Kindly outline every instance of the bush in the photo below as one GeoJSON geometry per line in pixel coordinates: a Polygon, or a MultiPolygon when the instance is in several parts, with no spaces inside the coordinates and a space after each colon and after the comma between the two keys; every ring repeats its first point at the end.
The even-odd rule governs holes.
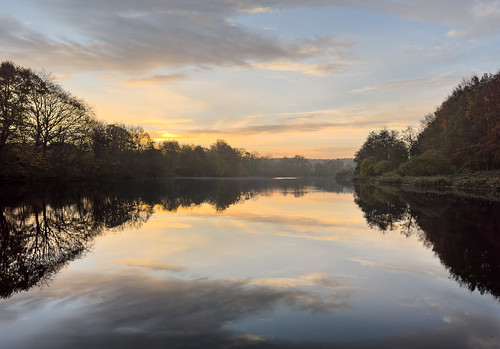
{"type": "Polygon", "coordinates": [[[435,150],[428,150],[422,154],[414,157],[408,161],[399,166],[397,170],[398,174],[402,176],[430,176],[449,173],[451,168],[450,160],[446,158],[442,152],[435,150]]]}
{"type": "Polygon", "coordinates": [[[381,175],[393,169],[393,168],[388,160],[381,160],[374,165],[374,171],[376,176],[381,175]]]}
{"type": "Polygon", "coordinates": [[[374,157],[368,157],[361,162],[360,169],[360,175],[363,177],[372,177],[376,175],[375,168],[376,162],[377,164],[377,159],[374,157]]]}

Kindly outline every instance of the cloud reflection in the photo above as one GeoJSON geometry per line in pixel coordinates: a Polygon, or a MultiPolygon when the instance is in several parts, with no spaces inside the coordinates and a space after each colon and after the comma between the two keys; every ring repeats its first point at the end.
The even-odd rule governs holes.
{"type": "Polygon", "coordinates": [[[124,265],[135,267],[139,267],[157,271],[180,272],[185,270],[186,268],[182,266],[173,265],[162,263],[154,263],[148,260],[128,258],[129,259],[116,260],[116,262],[126,264],[124,265]]]}
{"type": "Polygon", "coordinates": [[[352,346],[354,348],[404,348],[408,349],[433,348],[452,348],[456,349],[479,348],[496,348],[500,347],[500,337],[497,336],[498,330],[498,323],[487,317],[482,317],[470,314],[461,314],[458,316],[444,319],[449,325],[449,326],[432,330],[417,331],[379,340],[371,341],[352,346]]]}
{"type": "MultiPolygon", "coordinates": [[[[444,317],[442,328],[410,332],[390,337],[344,343],[338,342],[293,342],[250,333],[239,333],[231,330],[231,325],[240,320],[284,307],[293,310],[333,312],[340,311],[348,305],[335,296],[331,300],[321,299],[313,292],[307,292],[294,287],[276,288],[239,281],[223,280],[190,280],[154,278],[144,273],[104,275],[82,273],[59,280],[57,286],[40,292],[36,300],[26,294],[18,295],[15,306],[6,306],[0,314],[0,322],[9,323],[11,329],[22,328],[24,333],[21,343],[14,333],[1,333],[0,346],[14,344],[19,349],[36,347],[41,349],[50,348],[108,348],[112,347],[129,348],[189,347],[220,348],[239,347],[280,348],[285,347],[318,348],[496,348],[500,342],[495,334],[499,324],[486,316],[481,317],[471,314],[451,314],[444,317]],[[54,320],[53,313],[57,313],[58,320],[54,320]]],[[[314,284],[324,284],[325,275],[311,275],[304,278],[314,284]]],[[[338,284],[327,283],[323,286],[337,288],[338,284]]]]}
{"type": "Polygon", "coordinates": [[[24,294],[18,296],[16,307],[7,307],[0,315],[0,321],[8,321],[22,325],[22,318],[29,307],[33,317],[37,317],[37,329],[25,330],[25,348],[36,343],[38,348],[70,347],[77,348],[116,346],[127,348],[150,346],[187,344],[209,346],[244,344],[267,341],[263,336],[240,335],[229,330],[231,323],[243,318],[281,307],[302,311],[321,312],[334,312],[347,306],[348,294],[332,293],[332,298],[320,297],[313,291],[306,292],[295,287],[273,287],[232,280],[185,280],[170,278],[156,278],[140,272],[109,275],[82,273],[61,280],[57,286],[41,291],[38,299],[30,301],[31,296],[24,294]],[[46,314],[48,307],[51,313],[64,313],[56,322],[46,314]],[[45,337],[48,332],[52,335],[50,341],[45,337]]]}
{"type": "Polygon", "coordinates": [[[409,263],[397,264],[396,263],[380,262],[371,261],[358,258],[350,258],[351,261],[356,262],[364,266],[372,267],[382,269],[387,272],[401,274],[411,274],[421,276],[426,276],[431,277],[437,279],[446,279],[447,273],[440,267],[435,265],[423,267],[422,265],[413,264],[409,263]]]}

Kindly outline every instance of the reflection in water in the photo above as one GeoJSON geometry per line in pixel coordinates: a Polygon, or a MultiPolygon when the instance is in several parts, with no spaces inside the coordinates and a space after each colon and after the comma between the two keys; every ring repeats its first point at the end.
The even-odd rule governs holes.
{"type": "Polygon", "coordinates": [[[449,271],[451,275],[460,285],[468,288],[472,291],[477,289],[483,294],[488,292],[500,300],[500,203],[472,198],[454,196],[449,194],[425,193],[427,194],[400,191],[371,186],[356,186],[355,191],[355,202],[362,210],[369,225],[384,232],[388,230],[397,230],[406,235],[418,234],[426,246],[432,249],[449,271]]]}
{"type": "Polygon", "coordinates": [[[400,230],[409,238],[396,234],[378,235],[367,229],[360,212],[352,202],[351,189],[332,181],[268,180],[205,180],[199,179],[37,187],[21,192],[4,189],[0,194],[0,279],[0,348],[88,348],[239,347],[369,348],[444,348],[494,347],[500,343],[494,335],[500,327],[497,311],[500,306],[492,297],[471,294],[446,278],[448,274],[415,237],[421,239],[437,256],[461,285],[498,296],[499,284],[498,203],[439,195],[403,193],[371,187],[356,187],[355,199],[370,226],[384,231],[400,230]],[[78,259],[92,247],[92,252],[53,277],[69,261],[78,259]],[[53,278],[50,287],[32,288],[53,278]],[[108,230],[121,232],[116,235],[104,235],[108,230]]]}
{"type": "Polygon", "coordinates": [[[0,297],[5,298],[15,293],[45,282],[66,263],[80,257],[91,246],[93,239],[107,229],[121,229],[125,227],[138,227],[149,219],[156,204],[168,211],[175,211],[180,207],[190,207],[208,203],[213,206],[215,211],[222,212],[230,206],[259,195],[267,195],[277,190],[284,195],[302,196],[316,186],[332,192],[343,192],[344,186],[332,181],[319,181],[305,185],[300,181],[280,181],[258,180],[251,181],[229,180],[179,180],[162,182],[146,181],[130,183],[112,183],[82,186],[59,186],[34,187],[20,195],[15,188],[4,188],[0,202],[0,297]]]}
{"type": "Polygon", "coordinates": [[[136,225],[148,219],[152,211],[152,207],[148,207],[112,194],[107,195],[97,191],[91,192],[84,196],[80,191],[46,188],[45,192],[34,190],[30,195],[18,197],[13,191],[2,197],[8,198],[8,202],[0,202],[0,297],[8,297],[16,292],[28,289],[47,280],[69,261],[79,257],[90,247],[94,238],[102,232],[104,228],[118,228],[127,225],[136,225]]]}
{"type": "MultiPolygon", "coordinates": [[[[157,278],[142,274],[106,276],[82,273],[62,282],[59,288],[46,289],[42,297],[30,302],[30,309],[39,312],[45,318],[34,335],[16,342],[16,349],[32,348],[34,342],[39,349],[68,348],[192,348],[371,348],[470,348],[466,340],[475,339],[478,344],[482,338],[487,338],[498,329],[489,319],[474,315],[450,320],[450,326],[437,331],[421,330],[387,338],[364,340],[346,343],[329,343],[325,341],[292,341],[230,330],[227,325],[247,317],[258,316],[283,307],[297,311],[305,311],[319,315],[340,312],[348,308],[347,295],[343,295],[344,289],[323,300],[316,294],[295,288],[275,288],[267,286],[248,285],[243,281],[219,280],[185,280],[173,278],[157,278]],[[49,302],[64,302],[69,288],[73,299],[83,300],[77,312],[66,314],[63,324],[52,322],[50,311],[43,307],[49,302]],[[58,335],[48,340],[46,335],[56,330],[58,335]]],[[[22,308],[9,309],[4,316],[13,319],[23,317],[22,308]]],[[[321,323],[301,325],[312,330],[328,325],[321,323]]]]}
{"type": "MultiPolygon", "coordinates": [[[[149,347],[237,347],[254,345],[264,339],[257,336],[238,334],[225,328],[227,324],[245,317],[251,316],[283,306],[293,309],[315,312],[332,312],[347,307],[343,299],[332,297],[324,300],[314,294],[294,288],[278,288],[250,285],[243,281],[219,280],[186,280],[171,278],[155,278],[144,274],[123,274],[103,277],[97,274],[80,274],[66,282],[72,286],[72,297],[85,300],[85,306],[76,313],[67,316],[62,333],[50,343],[56,347],[87,348],[109,348],[113,347],[126,348],[142,348],[147,342],[149,347]],[[98,296],[99,302],[91,301],[98,296]]],[[[30,306],[43,312],[43,304],[51,300],[62,300],[66,295],[66,291],[64,287],[57,289],[48,289],[44,292],[45,298],[30,306]]],[[[44,344],[43,335],[35,342],[44,344]]],[[[10,313],[10,318],[16,318],[18,314],[10,313]]]]}

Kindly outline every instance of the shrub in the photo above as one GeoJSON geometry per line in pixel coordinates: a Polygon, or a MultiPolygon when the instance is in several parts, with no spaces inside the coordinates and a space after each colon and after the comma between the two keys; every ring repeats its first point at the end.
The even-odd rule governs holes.
{"type": "Polygon", "coordinates": [[[431,176],[435,175],[449,173],[451,166],[449,159],[445,157],[443,153],[439,151],[435,150],[428,150],[422,154],[412,158],[398,167],[397,172],[403,176],[431,176]]]}
{"type": "Polygon", "coordinates": [[[374,157],[368,157],[361,162],[360,169],[360,175],[363,177],[372,177],[376,175],[375,168],[376,162],[377,164],[377,159],[374,157]]]}
{"type": "Polygon", "coordinates": [[[381,160],[374,165],[374,171],[376,176],[380,175],[389,171],[393,168],[388,160],[381,160]]]}

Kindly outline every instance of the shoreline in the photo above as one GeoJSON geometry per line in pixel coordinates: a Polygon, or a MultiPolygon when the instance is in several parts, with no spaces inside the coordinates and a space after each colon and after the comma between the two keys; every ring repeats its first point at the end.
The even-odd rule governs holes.
{"type": "Polygon", "coordinates": [[[375,177],[353,177],[353,182],[358,183],[372,183],[381,184],[402,185],[406,185],[418,187],[442,187],[462,189],[480,189],[500,192],[500,173],[499,169],[494,171],[481,171],[431,176],[417,176],[383,175],[375,177]]]}
{"type": "Polygon", "coordinates": [[[408,176],[405,177],[397,175],[373,177],[353,177],[352,182],[356,185],[372,185],[384,187],[395,187],[405,191],[426,193],[445,194],[451,194],[468,197],[484,198],[497,201],[500,200],[500,171],[475,171],[477,172],[457,173],[445,175],[420,177],[408,176]]]}

